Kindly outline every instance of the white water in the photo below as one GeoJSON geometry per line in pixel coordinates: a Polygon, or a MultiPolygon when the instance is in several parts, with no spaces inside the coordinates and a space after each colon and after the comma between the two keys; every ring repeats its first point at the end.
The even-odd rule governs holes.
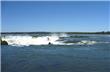
{"type": "Polygon", "coordinates": [[[60,38],[57,36],[49,36],[39,37],[25,36],[7,36],[3,38],[2,39],[7,41],[9,45],[27,45],[25,46],[34,45],[48,45],[50,41],[51,44],[60,44],[57,40],[60,38]]]}
{"type": "Polygon", "coordinates": [[[37,37],[28,36],[24,35],[25,36],[16,35],[18,36],[12,36],[14,35],[2,37],[2,41],[3,40],[7,41],[9,45],[16,46],[23,46],[36,45],[48,45],[50,43],[54,45],[74,45],[74,44],[78,45],[82,45],[86,44],[91,45],[96,43],[96,41],[90,41],[84,40],[80,42],[76,43],[65,43],[62,41],[57,41],[61,38],[59,37],[68,37],[68,35],[64,34],[56,35],[58,34],[52,34],[51,36],[47,36],[37,37]]]}

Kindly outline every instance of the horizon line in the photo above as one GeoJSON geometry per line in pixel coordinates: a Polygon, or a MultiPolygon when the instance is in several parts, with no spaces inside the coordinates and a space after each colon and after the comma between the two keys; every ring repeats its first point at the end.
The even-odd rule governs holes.
{"type": "MultiPolygon", "coordinates": [[[[28,32],[26,33],[30,32],[28,33],[35,32],[81,32],[81,33],[85,32],[89,33],[87,32],[91,33],[98,32],[110,32],[109,30],[107,31],[25,31],[27,32],[23,31],[24,32],[18,31],[20,32],[16,31],[18,33],[25,33],[28,32]]],[[[16,33],[14,32],[0,32],[3,33],[16,33]]]]}

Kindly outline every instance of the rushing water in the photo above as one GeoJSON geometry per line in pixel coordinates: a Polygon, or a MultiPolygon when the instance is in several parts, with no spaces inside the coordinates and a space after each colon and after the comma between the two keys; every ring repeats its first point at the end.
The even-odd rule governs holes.
{"type": "Polygon", "coordinates": [[[28,35],[23,36],[19,35],[8,35],[1,37],[4,39],[2,40],[7,40],[9,44],[8,46],[4,45],[1,46],[1,66],[2,72],[110,72],[110,35],[73,35],[75,34],[68,35],[62,34],[64,35],[56,35],[38,36],[34,36],[34,40],[33,37],[33,36],[28,35]],[[53,44],[49,45],[48,46],[48,42],[50,42],[53,44]],[[47,37],[50,37],[50,40],[48,41],[47,37]],[[41,43],[37,42],[40,41],[41,43]],[[43,38],[40,38],[41,37],[43,38]]]}

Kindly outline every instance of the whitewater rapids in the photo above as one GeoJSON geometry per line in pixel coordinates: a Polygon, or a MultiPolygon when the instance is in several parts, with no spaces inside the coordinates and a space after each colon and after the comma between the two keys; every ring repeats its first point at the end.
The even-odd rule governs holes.
{"type": "Polygon", "coordinates": [[[7,36],[3,38],[2,39],[7,41],[9,45],[14,45],[12,46],[17,45],[27,45],[25,46],[34,45],[48,45],[50,41],[51,44],[62,44],[56,40],[60,39],[58,38],[60,37],[54,36],[49,36],[39,37],[25,36],[7,36]],[[48,39],[49,37],[49,41],[48,39]]]}
{"type": "Polygon", "coordinates": [[[64,34],[60,35],[52,34],[53,35],[45,36],[39,36],[35,37],[28,35],[20,35],[22,36],[18,35],[10,35],[2,37],[2,40],[4,40],[8,42],[8,45],[15,46],[22,46],[37,45],[48,45],[50,43],[53,45],[90,45],[98,43],[95,41],[86,40],[82,40],[77,42],[71,42],[73,43],[69,42],[71,43],[66,43],[65,40],[62,40],[59,38],[64,37],[62,38],[66,37],[64,38],[69,37],[68,35],[64,34]]]}

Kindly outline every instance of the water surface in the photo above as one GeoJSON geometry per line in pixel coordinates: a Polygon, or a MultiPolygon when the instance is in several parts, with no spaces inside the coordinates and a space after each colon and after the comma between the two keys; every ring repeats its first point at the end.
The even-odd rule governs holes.
{"type": "MultiPolygon", "coordinates": [[[[95,35],[87,37],[80,38],[76,37],[78,38],[73,37],[75,38],[72,37],[73,40],[94,40],[98,42],[96,43],[91,45],[87,44],[77,45],[79,44],[67,45],[39,45],[21,46],[15,46],[7,45],[9,46],[3,45],[1,47],[1,53],[2,51],[1,58],[1,66],[2,72],[110,72],[110,37],[108,36],[98,36],[95,35]]],[[[65,40],[67,40],[70,38],[66,37],[65,40]]]]}

